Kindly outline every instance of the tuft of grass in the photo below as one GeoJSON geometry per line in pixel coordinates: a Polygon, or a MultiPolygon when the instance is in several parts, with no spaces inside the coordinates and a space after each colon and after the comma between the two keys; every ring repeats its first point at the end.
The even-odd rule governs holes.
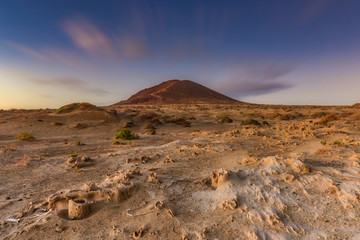
{"type": "Polygon", "coordinates": [[[343,146],[347,147],[348,146],[340,141],[336,140],[337,141],[334,141],[328,144],[330,145],[343,146]]]}
{"type": "Polygon", "coordinates": [[[194,129],[192,130],[190,131],[192,132],[200,132],[200,129],[194,129]]]}
{"type": "Polygon", "coordinates": [[[134,134],[133,134],[131,130],[126,128],[122,128],[119,132],[115,134],[115,139],[120,139],[129,140],[138,139],[139,137],[138,135],[134,134]]]}
{"type": "Polygon", "coordinates": [[[269,126],[269,123],[267,121],[263,121],[262,124],[265,126],[269,126]]]}
{"type": "Polygon", "coordinates": [[[32,141],[36,139],[35,138],[32,134],[25,132],[20,132],[15,138],[18,140],[32,141]]]}
{"type": "Polygon", "coordinates": [[[227,116],[223,116],[219,117],[219,122],[222,123],[229,123],[233,122],[233,120],[227,116]]]}
{"type": "Polygon", "coordinates": [[[325,146],[327,143],[325,140],[324,141],[320,141],[320,145],[321,144],[325,146]]]}
{"type": "Polygon", "coordinates": [[[74,172],[78,172],[76,173],[80,172],[80,168],[78,166],[74,166],[74,172]]]}
{"type": "Polygon", "coordinates": [[[261,125],[259,122],[253,119],[246,119],[248,120],[243,120],[241,121],[241,125],[261,125]]]}
{"type": "Polygon", "coordinates": [[[76,153],[75,154],[71,154],[67,157],[77,157],[79,155],[76,153]]]}
{"type": "Polygon", "coordinates": [[[79,141],[75,141],[75,144],[78,145],[84,145],[86,144],[79,141]]]}

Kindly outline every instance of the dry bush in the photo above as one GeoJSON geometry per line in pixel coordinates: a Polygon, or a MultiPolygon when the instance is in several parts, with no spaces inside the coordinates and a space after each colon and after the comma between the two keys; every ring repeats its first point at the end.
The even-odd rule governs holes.
{"type": "Polygon", "coordinates": [[[229,123],[233,122],[233,120],[227,116],[223,116],[219,117],[219,122],[224,123],[229,123]]]}
{"type": "Polygon", "coordinates": [[[338,116],[334,113],[330,113],[332,114],[329,114],[322,118],[316,123],[323,126],[327,126],[329,122],[333,121],[338,120],[338,116]]]}
{"type": "Polygon", "coordinates": [[[159,116],[159,115],[153,112],[144,112],[146,113],[142,113],[137,116],[137,120],[141,121],[145,121],[152,120],[155,118],[158,118],[159,116]]]}
{"type": "Polygon", "coordinates": [[[191,123],[184,118],[182,117],[173,117],[165,119],[165,122],[170,123],[174,123],[178,125],[180,125],[184,127],[190,127],[191,125],[191,123]]]}
{"type": "Polygon", "coordinates": [[[330,114],[329,112],[315,112],[317,113],[313,113],[311,116],[311,118],[320,118],[330,114]]]}
{"type": "Polygon", "coordinates": [[[20,140],[31,141],[35,140],[35,137],[31,134],[26,132],[23,132],[19,133],[16,137],[17,140],[20,140]]]}

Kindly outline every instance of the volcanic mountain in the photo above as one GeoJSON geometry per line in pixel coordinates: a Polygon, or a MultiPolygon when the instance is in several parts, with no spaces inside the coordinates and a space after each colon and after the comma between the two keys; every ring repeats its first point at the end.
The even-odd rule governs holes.
{"type": "Polygon", "coordinates": [[[127,100],[115,104],[119,104],[232,104],[241,103],[241,102],[226,96],[208,88],[192,81],[188,80],[168,80],[150,88],[147,88],[138,92],[127,100]]]}

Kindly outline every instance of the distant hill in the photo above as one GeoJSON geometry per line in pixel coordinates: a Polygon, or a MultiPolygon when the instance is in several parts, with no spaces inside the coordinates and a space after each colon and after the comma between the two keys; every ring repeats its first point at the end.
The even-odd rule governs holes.
{"type": "Polygon", "coordinates": [[[138,92],[127,100],[116,103],[116,105],[121,104],[230,104],[243,103],[219,93],[206,87],[192,81],[188,80],[168,80],[150,88],[147,88],[138,92]]]}

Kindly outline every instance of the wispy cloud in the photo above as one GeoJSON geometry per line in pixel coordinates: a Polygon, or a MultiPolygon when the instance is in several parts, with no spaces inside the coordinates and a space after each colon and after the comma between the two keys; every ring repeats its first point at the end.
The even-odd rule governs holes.
{"type": "Polygon", "coordinates": [[[127,37],[123,37],[118,40],[118,46],[121,52],[122,56],[128,59],[136,59],[141,58],[147,56],[150,52],[148,47],[145,41],[137,37],[133,36],[125,36],[127,37]]]}
{"type": "Polygon", "coordinates": [[[333,0],[306,0],[308,1],[304,1],[304,5],[300,13],[300,21],[301,23],[305,23],[309,22],[322,14],[333,2],[333,0]]]}
{"type": "Polygon", "coordinates": [[[72,91],[77,92],[87,93],[94,94],[98,96],[103,96],[109,94],[109,92],[105,90],[102,89],[89,86],[89,84],[83,80],[78,79],[73,77],[55,77],[45,78],[34,76],[27,76],[26,79],[27,80],[33,83],[41,85],[46,85],[56,87],[60,87],[65,88],[72,91]]]}
{"type": "Polygon", "coordinates": [[[20,44],[18,43],[13,42],[9,41],[5,41],[6,44],[26,54],[30,55],[35,58],[42,60],[48,60],[49,58],[48,56],[40,51],[36,50],[20,44]]]}
{"type": "Polygon", "coordinates": [[[264,65],[251,63],[246,63],[234,69],[228,71],[231,72],[219,83],[221,84],[213,85],[215,89],[223,93],[236,98],[250,96],[260,95],[278,91],[286,89],[292,87],[293,85],[281,79],[283,77],[292,72],[295,66],[288,64],[272,63],[264,65]]]}
{"type": "Polygon", "coordinates": [[[57,61],[61,62],[69,66],[78,67],[91,67],[92,63],[82,56],[73,51],[59,48],[51,47],[47,47],[49,48],[45,48],[41,51],[44,53],[50,58],[57,61]]]}
{"type": "Polygon", "coordinates": [[[82,17],[77,17],[79,18],[67,19],[63,22],[62,26],[64,30],[68,35],[76,46],[83,50],[89,54],[94,57],[108,57],[110,58],[119,57],[118,51],[113,45],[111,39],[107,36],[97,27],[87,19],[82,17]]]}
{"type": "Polygon", "coordinates": [[[49,47],[38,49],[31,48],[18,43],[7,41],[6,40],[6,44],[20,51],[21,52],[26,54],[37,59],[45,61],[50,61],[48,60],[60,62],[66,65],[76,67],[90,67],[92,64],[85,58],[77,53],[73,51],[54,47],[49,47]]]}

